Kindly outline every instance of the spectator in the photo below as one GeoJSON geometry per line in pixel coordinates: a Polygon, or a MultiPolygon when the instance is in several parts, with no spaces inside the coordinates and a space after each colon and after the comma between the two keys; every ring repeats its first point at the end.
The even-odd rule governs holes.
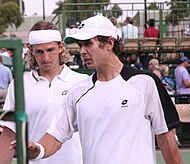
{"type": "MultiPolygon", "coordinates": [[[[69,69],[65,64],[68,61],[67,56],[69,55],[64,52],[64,45],[62,41],[61,35],[57,27],[53,23],[44,21],[40,21],[34,24],[29,33],[29,43],[30,45],[28,55],[28,63],[31,69],[31,71],[24,74],[24,88],[25,110],[29,118],[29,128],[28,126],[29,138],[31,140],[38,141],[48,128],[53,117],[61,105],[63,101],[67,94],[68,90],[74,83],[87,77],[87,75],[77,73],[69,69]]],[[[82,153],[78,133],[74,133],[72,140],[65,145],[55,154],[52,157],[38,161],[31,161],[28,163],[35,164],[78,164],[82,164],[82,153]],[[62,157],[64,154],[64,158],[62,157]]],[[[0,124],[3,128],[3,132],[0,138],[0,163],[4,164],[11,163],[12,157],[15,152],[9,150],[10,146],[10,142],[15,139],[15,124],[12,122],[1,121],[0,124]]],[[[4,106],[4,110],[11,110],[15,108],[15,99],[14,95],[13,82],[11,82],[8,90],[8,94],[4,106]]],[[[50,145],[53,147],[55,145],[50,145]]]]}
{"type": "MultiPolygon", "coordinates": [[[[189,27],[185,30],[185,32],[184,32],[185,36],[190,37],[190,24],[189,24],[189,27]]],[[[188,59],[190,59],[190,52],[184,52],[184,56],[186,56],[188,59]]],[[[190,23],[190,22],[189,22],[190,23]]]]}
{"type": "MultiPolygon", "coordinates": [[[[108,18],[101,16],[95,16],[87,19],[82,22],[77,33],[65,38],[64,42],[68,44],[75,42],[79,44],[81,54],[88,68],[97,70],[94,74],[85,80],[73,86],[69,91],[67,99],[61,107],[60,111],[53,120],[51,126],[43,137],[38,141],[38,145],[30,141],[29,147],[31,158],[46,158],[58,150],[64,142],[70,138],[75,131],[79,131],[83,150],[83,156],[84,164],[122,164],[126,163],[143,164],[155,164],[155,141],[154,134],[156,135],[157,141],[166,163],[177,163],[182,164],[182,159],[172,129],[180,125],[179,118],[177,114],[176,109],[158,77],[153,74],[139,70],[123,65],[118,58],[120,51],[120,46],[115,27],[108,18]]],[[[15,142],[13,142],[10,147],[15,148],[15,142]]]]}
{"type": "Polygon", "coordinates": [[[163,74],[161,70],[160,71],[159,61],[156,59],[151,59],[149,62],[149,63],[148,67],[150,71],[151,71],[155,74],[160,78],[164,75],[161,74],[163,74]]]}
{"type": "MultiPolygon", "coordinates": [[[[168,88],[170,87],[167,81],[163,79],[162,82],[163,85],[167,91],[169,95],[173,95],[175,93],[173,92],[168,88]]],[[[171,97],[173,103],[175,104],[175,100],[174,97],[171,97]]]]}
{"type": "Polygon", "coordinates": [[[185,35],[186,36],[190,36],[190,23],[189,26],[185,31],[184,33],[185,35]]]}
{"type": "Polygon", "coordinates": [[[76,26],[76,22],[74,18],[73,17],[69,17],[67,20],[65,32],[65,36],[72,35],[70,34],[75,34],[77,30],[76,26]]]}
{"type": "Polygon", "coordinates": [[[7,89],[9,85],[12,80],[13,79],[11,70],[7,67],[3,65],[2,58],[1,54],[0,57],[0,99],[2,99],[2,102],[6,97],[7,93],[7,89]]]}
{"type": "Polygon", "coordinates": [[[114,24],[112,25],[116,26],[116,28],[119,38],[122,39],[122,32],[120,28],[118,27],[117,23],[117,19],[116,18],[112,16],[110,19],[110,21],[114,24]]]}
{"type": "Polygon", "coordinates": [[[172,80],[173,79],[168,76],[169,72],[169,68],[167,64],[164,64],[160,66],[160,71],[161,69],[162,75],[161,80],[165,80],[168,85],[167,88],[168,91],[171,92],[175,93],[174,86],[174,81],[172,80]]]}
{"type": "Polygon", "coordinates": [[[180,57],[179,61],[179,65],[175,68],[174,72],[176,84],[176,93],[179,94],[190,94],[190,76],[187,69],[188,65],[190,61],[186,56],[181,56],[183,57],[180,57]]]}
{"type": "Polygon", "coordinates": [[[8,51],[7,53],[7,49],[6,48],[2,48],[1,50],[0,48],[0,55],[3,56],[10,57],[8,51]]]}
{"type": "Polygon", "coordinates": [[[134,68],[138,69],[143,70],[143,67],[141,63],[137,62],[134,64],[134,68]]]}
{"type": "Polygon", "coordinates": [[[149,28],[145,29],[144,33],[144,37],[150,37],[150,38],[154,37],[158,38],[157,43],[158,44],[159,44],[160,32],[159,30],[155,28],[155,20],[154,19],[150,19],[148,23],[149,24],[149,28]]]}
{"type": "Polygon", "coordinates": [[[127,17],[124,23],[124,26],[122,28],[122,40],[124,44],[125,39],[137,39],[138,37],[138,29],[137,27],[133,25],[133,21],[131,17],[127,17]]]}
{"type": "Polygon", "coordinates": [[[28,51],[29,50],[28,45],[29,44],[25,43],[24,42],[23,47],[22,59],[25,59],[28,51]]]}
{"type": "MultiPolygon", "coordinates": [[[[157,43],[158,44],[159,44],[160,32],[159,30],[155,28],[155,20],[153,19],[149,19],[148,24],[149,24],[149,28],[145,29],[144,33],[144,37],[147,38],[158,38],[157,43]]],[[[147,66],[150,60],[154,58],[153,57],[152,54],[147,53],[145,54],[140,57],[140,61],[143,65],[144,68],[147,68],[147,66]]]]}

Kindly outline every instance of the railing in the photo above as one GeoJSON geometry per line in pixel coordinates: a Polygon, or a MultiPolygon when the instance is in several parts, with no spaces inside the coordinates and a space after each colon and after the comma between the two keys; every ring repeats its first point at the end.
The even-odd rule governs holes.
{"type": "MultiPolygon", "coordinates": [[[[190,52],[190,38],[184,36],[184,30],[188,28],[190,19],[188,18],[189,12],[189,2],[183,2],[185,1],[177,2],[169,2],[160,2],[154,3],[155,6],[152,10],[149,6],[153,3],[84,3],[64,3],[62,11],[57,15],[58,19],[58,25],[64,38],[65,34],[66,22],[69,17],[73,17],[76,21],[76,22],[80,22],[90,16],[98,14],[103,15],[109,17],[117,15],[121,10],[122,14],[117,18],[118,26],[121,29],[127,16],[133,17],[134,24],[138,27],[139,34],[138,35],[138,41],[142,41],[145,40],[144,35],[145,26],[150,18],[155,20],[155,25],[160,31],[160,44],[153,47],[146,47],[147,52],[153,48],[157,49],[155,57],[162,63],[172,63],[170,62],[176,63],[177,59],[185,52],[190,52]],[[113,9],[116,4],[120,9],[113,9]],[[171,46],[171,40],[173,44],[171,46]]],[[[144,53],[143,45],[139,44],[138,48],[134,47],[125,48],[125,52],[133,54],[140,54],[144,53]],[[135,51],[134,53],[134,49],[138,49],[135,51]]],[[[68,48],[69,51],[75,50],[79,50],[76,47],[74,50],[72,46],[72,50],[68,48]]]]}
{"type": "Polygon", "coordinates": [[[4,111],[0,111],[0,120],[7,120],[16,122],[16,131],[17,149],[18,163],[21,164],[26,164],[28,163],[27,154],[27,124],[28,120],[27,116],[25,112],[24,104],[23,77],[23,72],[22,51],[22,43],[21,39],[13,38],[6,38],[4,39],[0,39],[0,48],[5,48],[12,49],[13,51],[13,67],[14,83],[14,87],[15,107],[15,111],[13,112],[4,111]]]}

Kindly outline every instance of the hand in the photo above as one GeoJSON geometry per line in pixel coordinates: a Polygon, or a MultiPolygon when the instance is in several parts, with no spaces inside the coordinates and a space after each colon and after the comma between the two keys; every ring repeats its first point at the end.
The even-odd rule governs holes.
{"type": "MultiPolygon", "coordinates": [[[[28,144],[28,149],[29,159],[33,159],[37,157],[40,153],[40,147],[34,143],[30,141],[28,144]]],[[[11,141],[10,150],[15,150],[16,148],[16,140],[12,142],[11,141]]]]}

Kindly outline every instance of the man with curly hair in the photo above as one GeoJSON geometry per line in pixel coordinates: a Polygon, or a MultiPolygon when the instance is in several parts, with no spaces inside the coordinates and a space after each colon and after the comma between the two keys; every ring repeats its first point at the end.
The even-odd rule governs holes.
{"type": "MultiPolygon", "coordinates": [[[[50,125],[51,120],[61,105],[68,92],[69,88],[76,82],[86,78],[88,76],[83,74],[77,73],[68,68],[65,64],[68,60],[68,55],[69,54],[65,53],[64,46],[61,35],[56,26],[52,23],[44,21],[40,21],[35,24],[34,25],[29,33],[29,43],[30,45],[28,54],[27,59],[28,64],[31,70],[30,72],[24,74],[23,81],[24,79],[24,87],[25,109],[27,114],[29,118],[29,130],[28,128],[29,136],[29,140],[38,141],[45,132],[50,125]]],[[[50,158],[44,159],[37,161],[30,161],[29,164],[53,164],[57,163],[76,164],[82,164],[82,153],[78,133],[75,133],[72,139],[50,158]]],[[[0,163],[5,164],[11,162],[14,152],[9,150],[10,142],[15,139],[15,127],[14,123],[10,122],[1,121],[0,124],[3,128],[3,132],[0,138],[0,163]]],[[[4,107],[4,110],[12,110],[15,106],[15,102],[13,86],[13,81],[10,85],[4,107]]]]}

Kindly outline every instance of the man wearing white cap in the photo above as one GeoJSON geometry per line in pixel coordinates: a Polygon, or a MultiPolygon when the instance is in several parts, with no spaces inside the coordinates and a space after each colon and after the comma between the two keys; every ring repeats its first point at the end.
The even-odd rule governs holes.
{"type": "MultiPolygon", "coordinates": [[[[25,109],[29,119],[29,123],[28,132],[29,140],[38,141],[45,132],[50,125],[51,120],[60,107],[67,94],[70,87],[75,83],[88,77],[87,75],[77,73],[69,69],[65,64],[68,60],[68,55],[64,51],[64,44],[60,33],[57,28],[52,22],[41,21],[34,24],[29,34],[29,41],[30,47],[28,55],[28,63],[31,69],[31,72],[26,73],[23,78],[24,82],[24,87],[25,109]]],[[[74,133],[72,139],[67,143],[56,153],[53,156],[46,159],[36,160],[32,160],[28,162],[31,164],[82,164],[82,153],[81,146],[78,133],[74,133]]],[[[3,132],[0,138],[0,164],[10,164],[14,153],[14,151],[10,151],[10,142],[14,141],[15,137],[15,124],[12,122],[1,121],[0,124],[3,128],[3,132]]],[[[13,85],[13,81],[10,85],[4,107],[4,110],[10,110],[14,109],[14,102],[15,102],[13,85]]],[[[54,145],[50,143],[50,147],[54,147],[54,145]]]]}
{"type": "MultiPolygon", "coordinates": [[[[155,147],[155,134],[165,160],[167,164],[173,164],[175,163],[182,164],[182,160],[175,139],[172,129],[179,125],[179,119],[175,107],[158,77],[152,74],[123,65],[118,56],[120,52],[120,46],[115,26],[111,22],[110,20],[103,16],[95,16],[87,19],[82,22],[76,34],[66,37],[64,40],[66,44],[77,42],[80,48],[80,53],[87,67],[92,69],[96,69],[96,72],[88,78],[76,84],[70,89],[65,102],[61,107],[60,111],[54,119],[45,134],[38,142],[39,146],[32,142],[29,143],[30,158],[47,158],[57,151],[65,141],[72,137],[73,132],[79,131],[83,153],[83,160],[84,164],[143,164],[156,164],[155,147]],[[54,144],[54,147],[49,146],[54,144]]],[[[15,148],[15,142],[13,142],[10,148],[15,148]]]]}
{"type": "Polygon", "coordinates": [[[164,75],[163,74],[161,70],[159,65],[159,61],[156,59],[151,59],[149,62],[148,66],[149,70],[153,72],[155,74],[160,78],[164,75]]]}

